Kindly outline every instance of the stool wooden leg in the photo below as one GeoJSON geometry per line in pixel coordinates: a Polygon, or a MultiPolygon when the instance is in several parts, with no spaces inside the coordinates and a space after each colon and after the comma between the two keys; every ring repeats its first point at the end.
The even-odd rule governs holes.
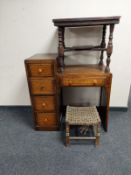
{"type": "Polygon", "coordinates": [[[68,123],[66,121],[66,145],[67,147],[70,143],[70,127],[68,123]]]}
{"type": "Polygon", "coordinates": [[[96,133],[96,139],[95,144],[98,145],[99,145],[100,141],[100,123],[97,124],[96,133]]]}

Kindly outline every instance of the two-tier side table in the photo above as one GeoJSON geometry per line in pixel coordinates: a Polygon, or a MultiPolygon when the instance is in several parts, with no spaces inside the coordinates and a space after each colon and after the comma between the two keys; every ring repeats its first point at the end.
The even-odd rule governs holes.
{"type": "Polygon", "coordinates": [[[84,18],[79,18],[57,19],[53,19],[53,22],[56,27],[58,27],[58,54],[56,64],[56,68],[55,68],[58,92],[57,92],[59,97],[59,95],[61,96],[59,100],[60,100],[58,104],[60,104],[60,114],[61,112],[63,107],[62,90],[60,90],[64,87],[100,87],[101,91],[100,92],[100,101],[98,106],[97,107],[98,111],[100,115],[103,127],[106,132],[108,128],[108,126],[109,106],[112,78],[112,74],[109,67],[110,63],[110,58],[112,53],[113,47],[112,41],[113,39],[113,33],[115,24],[119,24],[120,16],[114,16],[112,17],[106,17],[84,18]],[[64,35],[66,28],[83,27],[90,27],[97,26],[102,26],[102,37],[101,41],[98,45],[76,46],[69,47],[65,45],[65,35],[64,35]],[[87,65],[81,66],[83,65],[68,66],[64,64],[64,56],[65,52],[69,52],[72,51],[97,51],[101,53],[99,63],[94,65],[87,65]],[[106,31],[107,27],[109,30],[109,39],[106,45],[106,31]],[[104,52],[108,53],[107,54],[106,65],[104,65],[103,60],[104,56],[104,52]]]}

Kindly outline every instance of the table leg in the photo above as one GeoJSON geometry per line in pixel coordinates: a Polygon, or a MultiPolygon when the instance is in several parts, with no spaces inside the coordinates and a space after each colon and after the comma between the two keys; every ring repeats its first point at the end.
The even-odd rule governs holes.
{"type": "Polygon", "coordinates": [[[100,141],[100,123],[98,123],[96,127],[96,142],[95,140],[96,145],[99,145],[100,141]]]}

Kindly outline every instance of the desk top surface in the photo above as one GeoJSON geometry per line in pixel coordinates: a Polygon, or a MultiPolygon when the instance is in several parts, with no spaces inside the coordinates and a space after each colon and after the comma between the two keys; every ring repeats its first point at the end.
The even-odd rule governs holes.
{"type": "Polygon", "coordinates": [[[44,61],[44,62],[48,61],[46,62],[53,62],[53,60],[55,60],[57,56],[57,54],[55,53],[49,53],[45,54],[39,53],[40,54],[36,54],[26,59],[25,60],[26,63],[38,63],[39,62],[40,63],[44,61]]]}
{"type": "Polygon", "coordinates": [[[104,64],[103,66],[101,66],[97,64],[93,65],[89,65],[79,66],[65,66],[64,71],[62,73],[58,73],[57,75],[63,78],[70,77],[70,78],[73,77],[77,78],[78,77],[82,78],[95,77],[105,77],[111,74],[110,72],[105,72],[105,68],[104,64]]]}

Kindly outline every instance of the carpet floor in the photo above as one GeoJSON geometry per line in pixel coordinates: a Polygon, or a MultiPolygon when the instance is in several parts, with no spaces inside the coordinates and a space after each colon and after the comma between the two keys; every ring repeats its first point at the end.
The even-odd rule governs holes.
{"type": "Polygon", "coordinates": [[[26,107],[19,107],[15,108],[11,107],[1,107],[0,110],[0,175],[73,175],[106,175],[131,175],[131,104],[130,102],[128,112],[110,112],[109,126],[109,130],[106,134],[101,128],[101,133],[100,146],[96,148],[94,144],[73,144],[69,147],[65,147],[62,141],[60,132],[50,132],[34,131],[33,127],[32,114],[31,110],[26,107]]]}

